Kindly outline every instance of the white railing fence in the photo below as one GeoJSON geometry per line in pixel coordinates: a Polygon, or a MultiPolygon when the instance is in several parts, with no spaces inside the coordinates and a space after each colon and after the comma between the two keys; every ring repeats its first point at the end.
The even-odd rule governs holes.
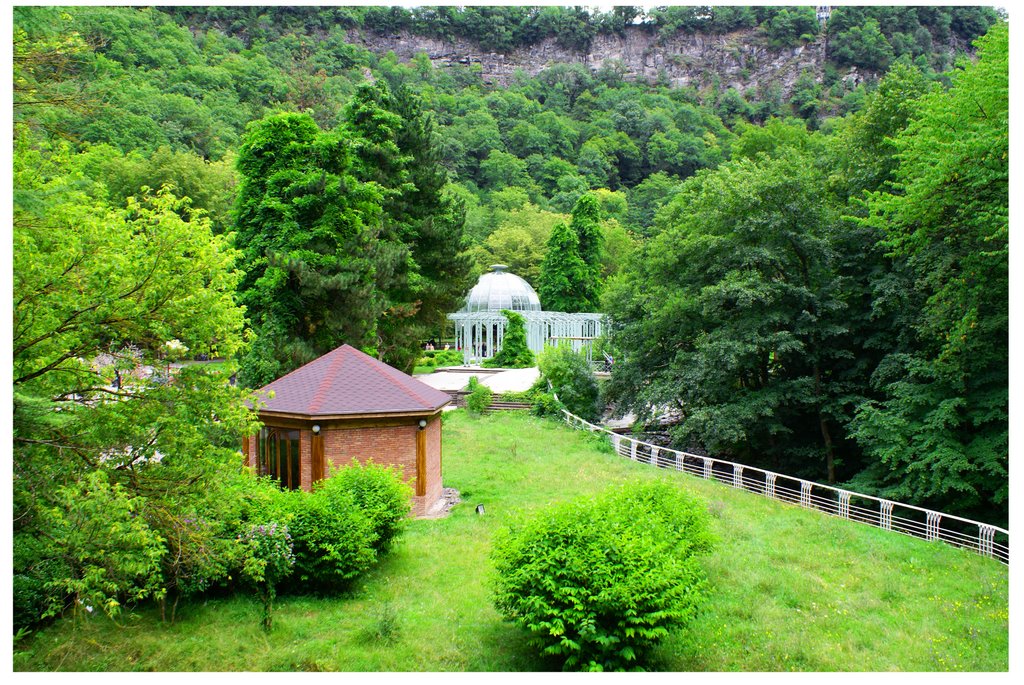
{"type": "Polygon", "coordinates": [[[1009,564],[1009,532],[1005,529],[959,517],[812,482],[737,463],[658,446],[616,433],[563,410],[564,419],[573,427],[606,434],[616,452],[621,456],[657,467],[682,471],[701,478],[715,480],[737,488],[842,518],[923,539],[942,541],[1009,564]]]}

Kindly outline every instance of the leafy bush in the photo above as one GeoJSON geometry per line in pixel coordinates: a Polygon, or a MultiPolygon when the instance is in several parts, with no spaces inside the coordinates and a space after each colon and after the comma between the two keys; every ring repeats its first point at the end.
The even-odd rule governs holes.
{"type": "Polygon", "coordinates": [[[566,342],[555,347],[546,348],[539,356],[538,363],[541,374],[551,385],[552,390],[569,411],[585,419],[592,421],[599,416],[599,390],[596,378],[583,355],[574,352],[566,342]]]}
{"type": "Polygon", "coordinates": [[[429,350],[424,352],[422,357],[417,362],[415,366],[435,368],[461,365],[463,361],[462,353],[457,350],[451,349],[446,350],[429,350]]]}
{"type": "Polygon", "coordinates": [[[32,628],[39,624],[42,616],[53,605],[58,604],[62,593],[53,591],[55,580],[69,576],[69,569],[59,560],[52,558],[53,552],[49,547],[47,542],[33,535],[15,534],[13,542],[13,569],[12,584],[13,606],[13,627],[15,631],[32,628]]]}
{"type": "Polygon", "coordinates": [[[502,310],[502,313],[508,321],[501,348],[495,356],[482,362],[482,366],[490,368],[528,368],[534,364],[534,356],[528,346],[526,334],[525,319],[519,314],[510,310],[502,310]]]}
{"type": "Polygon", "coordinates": [[[549,393],[543,393],[538,395],[534,401],[531,409],[531,413],[536,416],[543,417],[549,417],[562,418],[562,411],[565,407],[555,396],[549,393]]]}
{"type": "Polygon", "coordinates": [[[495,604],[502,615],[528,629],[541,654],[559,659],[564,670],[618,670],[641,667],[649,650],[672,630],[690,621],[706,594],[706,577],[698,558],[712,547],[705,509],[673,486],[663,482],[629,484],[609,491],[596,498],[579,500],[552,507],[528,521],[499,534],[493,549],[495,604]]]}
{"type": "MultiPolygon", "coordinates": [[[[148,524],[163,537],[166,550],[161,559],[161,565],[165,594],[160,600],[161,616],[174,622],[179,601],[184,598],[201,594],[217,583],[225,581],[240,564],[244,553],[236,532],[237,528],[229,523],[230,518],[212,506],[191,507],[178,504],[177,508],[150,501],[146,514],[148,524]],[[166,615],[170,605],[170,617],[166,615]]],[[[213,486],[223,494],[230,491],[213,486]]],[[[225,504],[224,509],[235,502],[228,500],[225,504]]]]}
{"type": "Polygon", "coordinates": [[[540,395],[544,393],[540,386],[535,384],[534,386],[524,391],[506,391],[500,394],[501,401],[531,403],[537,400],[540,395]]]}
{"type": "MultiPolygon", "coordinates": [[[[150,527],[140,512],[144,500],[132,497],[122,486],[110,483],[106,472],[96,471],[87,475],[78,483],[57,490],[55,505],[43,512],[44,524],[53,544],[50,549],[65,571],[46,585],[51,597],[66,596],[75,610],[102,611],[112,617],[120,615],[124,603],[163,597],[160,561],[166,550],[159,534],[150,527]]],[[[58,604],[51,604],[45,615],[56,615],[64,609],[58,604]]]]}
{"type": "Polygon", "coordinates": [[[472,376],[469,381],[468,388],[470,392],[466,397],[466,407],[469,412],[475,414],[480,414],[490,406],[493,396],[492,391],[486,386],[480,383],[476,376],[472,376]]]}
{"type": "Polygon", "coordinates": [[[311,493],[297,491],[291,494],[291,510],[293,514],[290,529],[295,545],[295,571],[304,587],[321,591],[335,591],[343,588],[353,579],[372,565],[377,558],[373,545],[375,536],[370,518],[358,507],[355,495],[346,489],[335,487],[322,487],[311,493]]]}
{"type": "Polygon", "coordinates": [[[246,552],[243,575],[256,585],[263,605],[262,628],[269,632],[272,627],[272,607],[277,584],[290,574],[295,563],[293,543],[287,527],[276,522],[266,524],[252,525],[241,539],[246,552]]]}
{"type": "Polygon", "coordinates": [[[402,480],[401,472],[395,467],[387,467],[371,463],[361,464],[353,459],[351,465],[333,472],[329,478],[318,483],[316,489],[321,495],[330,497],[333,490],[339,490],[351,493],[357,506],[368,518],[374,534],[373,547],[379,553],[387,551],[406,523],[411,509],[412,488],[402,480]]]}
{"type": "Polygon", "coordinates": [[[389,548],[404,525],[410,510],[411,488],[402,479],[397,469],[373,464],[362,465],[355,461],[350,465],[334,471],[330,477],[318,482],[311,493],[297,491],[286,494],[289,526],[295,542],[295,570],[303,586],[322,591],[333,591],[341,589],[370,566],[389,548]]]}

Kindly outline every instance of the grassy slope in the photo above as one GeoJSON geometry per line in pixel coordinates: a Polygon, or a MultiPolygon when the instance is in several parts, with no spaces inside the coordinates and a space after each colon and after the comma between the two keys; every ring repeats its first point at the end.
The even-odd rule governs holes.
{"type": "Polygon", "coordinates": [[[15,670],[341,670],[345,671],[546,670],[550,666],[532,656],[522,631],[501,621],[488,600],[487,559],[492,532],[514,517],[563,499],[600,490],[605,484],[635,478],[669,478],[708,502],[720,543],[706,564],[715,589],[700,619],[659,647],[655,669],[682,671],[754,671],[809,670],[876,671],[961,670],[1002,671],[1008,668],[1008,572],[1004,566],[969,553],[805,511],[718,484],[625,461],[602,448],[596,438],[520,414],[504,414],[475,419],[459,411],[444,418],[444,483],[461,491],[464,501],[444,520],[413,522],[395,550],[344,598],[282,597],[275,610],[275,631],[267,637],[259,628],[259,606],[248,598],[223,599],[182,607],[176,625],[161,625],[156,612],[145,612],[121,628],[100,617],[76,627],[65,621],[19,644],[14,659],[15,670]],[[475,505],[484,504],[486,515],[476,515],[475,505]]]}

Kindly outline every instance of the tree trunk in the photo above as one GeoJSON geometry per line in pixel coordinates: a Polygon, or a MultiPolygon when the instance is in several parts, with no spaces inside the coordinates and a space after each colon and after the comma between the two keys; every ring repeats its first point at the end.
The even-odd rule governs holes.
{"type": "Polygon", "coordinates": [[[820,367],[816,361],[814,365],[815,393],[818,403],[818,412],[819,424],[826,452],[827,482],[832,485],[836,482],[835,473],[835,458],[833,445],[826,418],[821,409],[821,378],[820,367]]]}
{"type": "Polygon", "coordinates": [[[835,463],[833,445],[825,416],[819,410],[819,418],[820,428],[825,445],[827,472],[827,479],[829,484],[833,484],[836,482],[835,471],[835,463]]]}

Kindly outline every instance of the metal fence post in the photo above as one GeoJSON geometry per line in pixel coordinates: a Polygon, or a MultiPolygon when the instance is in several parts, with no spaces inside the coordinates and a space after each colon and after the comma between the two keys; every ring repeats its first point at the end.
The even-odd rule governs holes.
{"type": "Polygon", "coordinates": [[[703,465],[703,479],[711,479],[712,471],[712,461],[708,458],[702,457],[703,465]]]}
{"type": "Polygon", "coordinates": [[[839,516],[848,519],[850,516],[850,502],[851,494],[848,492],[839,492],[839,516]]]}
{"type": "Polygon", "coordinates": [[[775,497],[776,482],[777,474],[773,473],[766,473],[766,491],[765,493],[767,497],[774,499],[775,497]]]}
{"type": "Polygon", "coordinates": [[[743,470],[743,466],[739,465],[734,465],[733,470],[733,487],[741,489],[743,488],[743,482],[742,478],[743,470]]]}
{"type": "Polygon", "coordinates": [[[939,537],[939,529],[941,517],[941,514],[934,512],[928,512],[926,518],[926,540],[937,540],[939,537]]]}
{"type": "Polygon", "coordinates": [[[990,557],[994,556],[994,545],[995,527],[987,524],[979,524],[979,552],[990,557]]]}
{"type": "Polygon", "coordinates": [[[892,515],[894,503],[890,501],[882,501],[880,505],[880,527],[886,530],[892,530],[892,515]]]}
{"type": "Polygon", "coordinates": [[[806,508],[812,508],[811,499],[811,483],[807,481],[801,481],[800,505],[806,508]]]}

